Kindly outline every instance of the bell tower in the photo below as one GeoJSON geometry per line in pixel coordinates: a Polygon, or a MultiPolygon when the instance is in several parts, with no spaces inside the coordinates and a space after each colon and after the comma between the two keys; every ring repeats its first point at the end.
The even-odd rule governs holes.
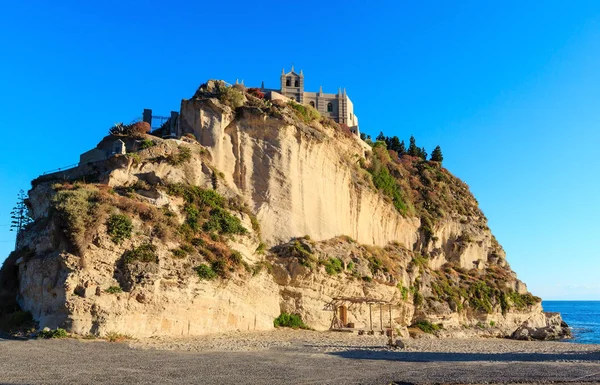
{"type": "Polygon", "coordinates": [[[292,65],[291,71],[287,73],[282,68],[281,81],[281,93],[285,96],[293,99],[299,103],[303,103],[304,95],[304,77],[302,69],[299,74],[294,71],[294,66],[292,65]]]}

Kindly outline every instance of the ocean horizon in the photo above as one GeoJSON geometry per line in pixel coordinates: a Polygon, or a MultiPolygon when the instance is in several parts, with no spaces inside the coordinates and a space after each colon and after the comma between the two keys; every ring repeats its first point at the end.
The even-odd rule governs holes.
{"type": "Polygon", "coordinates": [[[561,313],[563,319],[571,328],[574,338],[563,341],[568,342],[591,344],[600,344],[600,301],[584,301],[544,300],[542,303],[544,310],[550,312],[557,312],[561,313]]]}

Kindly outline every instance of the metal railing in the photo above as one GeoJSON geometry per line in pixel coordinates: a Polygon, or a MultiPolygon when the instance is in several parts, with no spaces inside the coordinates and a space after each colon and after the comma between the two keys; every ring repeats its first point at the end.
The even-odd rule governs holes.
{"type": "Polygon", "coordinates": [[[79,162],[74,164],[62,167],[48,171],[42,173],[42,175],[46,175],[58,172],[69,170],[75,168],[79,166],[79,162]]]}

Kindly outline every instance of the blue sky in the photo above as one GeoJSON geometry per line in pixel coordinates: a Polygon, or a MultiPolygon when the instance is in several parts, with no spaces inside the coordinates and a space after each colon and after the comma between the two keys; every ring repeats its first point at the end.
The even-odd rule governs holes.
{"type": "Polygon", "coordinates": [[[0,261],[12,250],[14,235],[8,231],[9,215],[19,189],[29,189],[31,180],[44,171],[76,163],[80,153],[94,147],[114,122],[132,120],[140,116],[143,108],[153,108],[156,113],[166,115],[208,78],[244,79],[246,84],[277,87],[281,67],[304,69],[306,89],[331,92],[345,86],[354,103],[363,131],[375,136],[381,131],[407,140],[412,133],[429,152],[439,143],[445,155],[444,166],[469,184],[489,220],[490,227],[507,252],[509,263],[534,294],[550,299],[600,299],[600,254],[597,249],[600,187],[597,150],[600,142],[600,1],[487,1],[388,1],[220,2],[160,1],[49,2],[31,1],[3,3],[0,21],[0,126],[5,129],[0,152],[0,261]]]}

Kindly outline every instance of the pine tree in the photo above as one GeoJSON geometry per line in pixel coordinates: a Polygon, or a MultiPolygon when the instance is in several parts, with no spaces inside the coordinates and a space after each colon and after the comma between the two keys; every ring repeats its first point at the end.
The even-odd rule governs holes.
{"type": "Polygon", "coordinates": [[[416,141],[413,135],[412,137],[411,135],[410,139],[408,151],[408,155],[413,156],[420,156],[420,150],[416,145],[416,141]]]}
{"type": "Polygon", "coordinates": [[[406,149],[404,140],[403,139],[400,143],[399,148],[397,152],[400,157],[406,154],[406,149]]]}
{"type": "Polygon", "coordinates": [[[424,160],[428,159],[427,158],[427,154],[428,155],[424,147],[420,147],[422,148],[419,151],[419,156],[424,160]]]}
{"type": "Polygon", "coordinates": [[[359,134],[361,135],[360,136],[361,140],[365,141],[367,139],[367,135],[363,132],[359,134]]]}
{"type": "Polygon", "coordinates": [[[25,203],[27,196],[23,190],[20,190],[17,197],[17,204],[13,209],[11,213],[11,220],[10,231],[16,231],[15,249],[18,249],[23,233],[24,228],[29,224],[33,222],[33,219],[29,215],[29,209],[25,203]]]}
{"type": "Polygon", "coordinates": [[[400,156],[399,152],[400,146],[400,141],[398,137],[396,136],[394,136],[390,138],[390,140],[389,149],[394,151],[398,153],[400,156]]]}
{"type": "Polygon", "coordinates": [[[389,151],[391,148],[391,137],[385,137],[384,141],[386,145],[386,147],[389,151]]]}
{"type": "Polygon", "coordinates": [[[431,156],[430,160],[433,161],[440,162],[440,164],[443,160],[443,157],[441,149],[439,145],[437,146],[436,146],[431,155],[431,156]]]}
{"type": "Polygon", "coordinates": [[[379,132],[381,133],[376,137],[376,141],[385,141],[385,134],[384,136],[383,132],[379,132]]]}

